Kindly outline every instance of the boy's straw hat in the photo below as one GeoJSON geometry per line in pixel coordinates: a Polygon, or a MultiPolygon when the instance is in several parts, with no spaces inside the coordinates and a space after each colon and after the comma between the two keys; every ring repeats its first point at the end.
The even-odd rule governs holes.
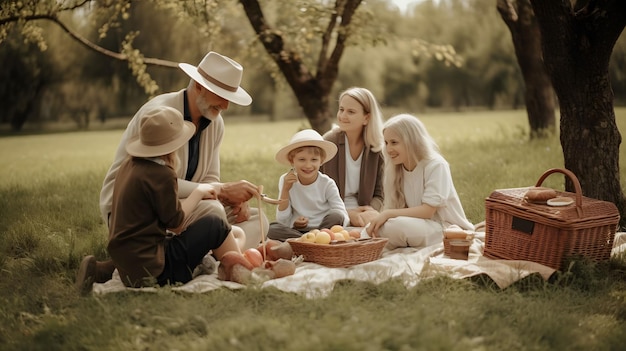
{"type": "Polygon", "coordinates": [[[209,52],[202,60],[197,67],[186,63],[179,63],[179,67],[189,76],[195,81],[199,83],[205,88],[221,97],[239,105],[246,106],[252,102],[252,98],[244,89],[240,87],[243,71],[243,67],[237,62],[227,57],[215,52],[209,52]]]}
{"type": "Polygon", "coordinates": [[[280,149],[276,154],[275,159],[280,163],[291,166],[291,163],[288,158],[289,152],[297,148],[305,146],[315,146],[325,150],[326,156],[322,163],[322,164],[333,158],[337,152],[337,146],[332,142],[324,140],[318,132],[312,129],[305,129],[295,134],[290,140],[289,144],[280,149]]]}
{"type": "Polygon", "coordinates": [[[162,106],[150,110],[141,117],[139,136],[132,139],[126,144],[126,150],[130,155],[140,157],[153,157],[165,155],[177,150],[188,142],[195,132],[195,127],[193,123],[184,120],[182,114],[177,110],[170,107],[162,106]]]}

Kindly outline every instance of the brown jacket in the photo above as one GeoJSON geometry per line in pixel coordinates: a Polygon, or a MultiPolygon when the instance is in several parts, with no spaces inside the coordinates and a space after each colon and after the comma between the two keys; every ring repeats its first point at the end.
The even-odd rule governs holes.
{"type": "MultiPolygon", "coordinates": [[[[358,195],[357,201],[360,206],[370,205],[379,212],[383,204],[383,186],[384,164],[383,155],[379,152],[374,152],[366,144],[362,159],[358,195]]],[[[331,177],[336,183],[339,189],[342,199],[345,199],[345,189],[346,163],[345,154],[346,150],[345,143],[345,133],[338,129],[334,129],[324,134],[324,139],[332,142],[336,144],[338,148],[336,156],[324,164],[321,168],[322,172],[331,177]]]]}
{"type": "Polygon", "coordinates": [[[165,250],[166,228],[174,228],[180,225],[184,218],[184,213],[177,195],[177,176],[171,168],[146,159],[129,157],[121,164],[113,190],[108,249],[109,254],[119,272],[121,279],[126,286],[140,287],[145,283],[145,278],[156,278],[163,272],[165,261],[165,250]]]}

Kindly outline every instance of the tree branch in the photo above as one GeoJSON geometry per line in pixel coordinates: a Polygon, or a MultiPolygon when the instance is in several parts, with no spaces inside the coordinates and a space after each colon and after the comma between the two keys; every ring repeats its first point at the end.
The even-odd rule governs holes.
{"type": "Polygon", "coordinates": [[[258,36],[260,41],[279,68],[294,91],[296,92],[303,88],[303,84],[307,83],[313,78],[308,70],[296,53],[290,50],[285,49],[284,41],[281,35],[268,24],[257,0],[240,0],[246,14],[253,29],[258,36]]]}
{"type": "Polygon", "coordinates": [[[338,75],[339,63],[340,60],[346,47],[346,43],[350,35],[349,33],[349,29],[353,16],[360,4],[362,0],[345,0],[341,7],[341,21],[337,35],[336,45],[326,64],[325,69],[326,73],[324,82],[321,83],[324,88],[330,90],[338,75]]]}
{"type": "MultiPolygon", "coordinates": [[[[69,35],[74,39],[89,49],[120,61],[128,61],[128,56],[121,53],[112,51],[97,45],[90,41],[88,39],[71,29],[60,20],[57,16],[49,14],[37,14],[33,15],[8,17],[0,19],[0,26],[5,25],[9,23],[21,21],[48,20],[58,25],[69,35]]],[[[144,56],[143,60],[145,64],[171,68],[178,68],[178,63],[166,60],[151,58],[145,58],[144,56]]]]}

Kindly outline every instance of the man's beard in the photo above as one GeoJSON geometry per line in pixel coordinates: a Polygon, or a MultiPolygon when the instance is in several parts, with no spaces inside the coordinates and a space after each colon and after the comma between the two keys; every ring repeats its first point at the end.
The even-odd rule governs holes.
{"type": "Polygon", "coordinates": [[[198,95],[196,99],[196,104],[201,114],[205,117],[211,120],[214,120],[219,114],[219,110],[217,109],[212,108],[207,102],[202,95],[198,95]]]}

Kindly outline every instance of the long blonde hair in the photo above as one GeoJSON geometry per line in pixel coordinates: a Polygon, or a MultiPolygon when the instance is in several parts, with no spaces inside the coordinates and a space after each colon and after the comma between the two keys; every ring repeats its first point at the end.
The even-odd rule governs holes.
{"type": "Polygon", "coordinates": [[[342,92],[339,96],[339,101],[345,96],[349,96],[355,99],[363,108],[365,114],[370,114],[370,118],[368,124],[364,126],[363,135],[365,144],[369,146],[372,151],[380,151],[384,145],[384,141],[382,135],[383,115],[380,107],[375,97],[368,89],[359,87],[352,87],[342,92]]]}
{"type": "Polygon", "coordinates": [[[176,151],[167,154],[160,157],[165,161],[166,165],[176,171],[180,162],[180,159],[176,151]]]}
{"type": "MultiPolygon", "coordinates": [[[[399,114],[387,120],[382,131],[389,130],[397,134],[401,142],[406,148],[407,158],[411,164],[417,164],[422,160],[428,160],[439,154],[439,150],[438,146],[427,130],[424,124],[415,116],[408,114],[399,114]]],[[[385,209],[405,208],[407,206],[405,196],[403,192],[403,164],[394,165],[390,160],[387,153],[385,152],[385,167],[384,194],[385,192],[384,205],[385,209]]]]}

